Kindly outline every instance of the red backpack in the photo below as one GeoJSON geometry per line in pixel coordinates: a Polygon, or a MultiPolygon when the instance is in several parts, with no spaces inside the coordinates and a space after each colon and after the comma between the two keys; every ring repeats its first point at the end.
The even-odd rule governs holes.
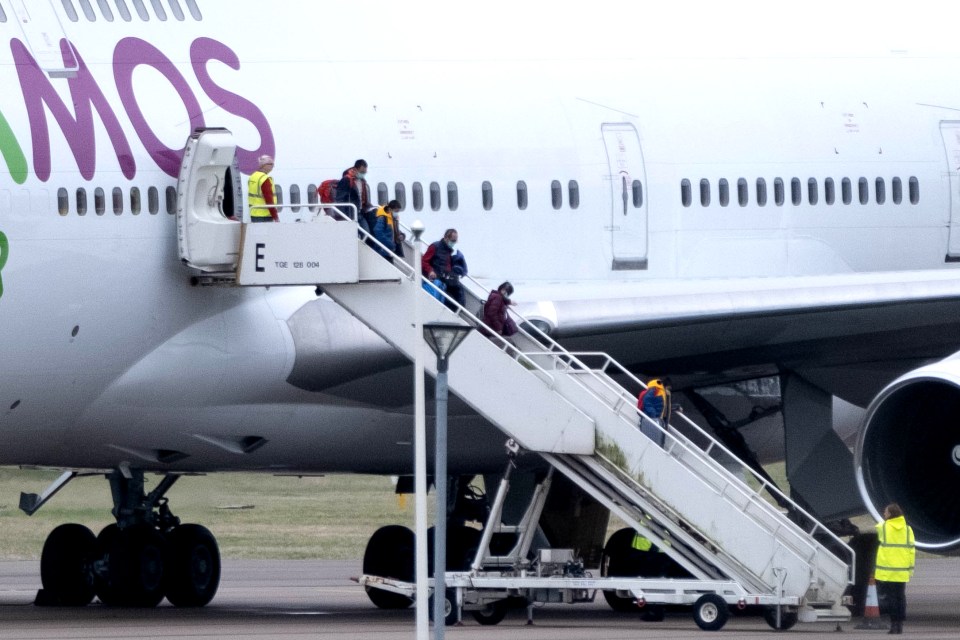
{"type": "Polygon", "coordinates": [[[336,201],[336,188],[339,182],[337,179],[324,180],[317,189],[321,204],[322,203],[331,203],[336,201]]]}

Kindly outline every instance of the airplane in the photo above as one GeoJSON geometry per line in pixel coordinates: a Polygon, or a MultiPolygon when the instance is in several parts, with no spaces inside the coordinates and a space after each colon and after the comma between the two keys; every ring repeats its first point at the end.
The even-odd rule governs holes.
{"type": "MultiPolygon", "coordinates": [[[[258,3],[200,0],[0,0],[0,27],[9,46],[0,59],[0,155],[0,344],[6,365],[0,375],[0,464],[63,469],[62,479],[24,505],[34,510],[75,476],[107,476],[117,522],[97,534],[75,523],[55,528],[44,545],[41,572],[51,603],[85,605],[94,597],[119,606],[203,606],[214,597],[219,577],[217,540],[200,524],[181,524],[163,494],[184,473],[368,473],[409,477],[412,469],[412,376],[405,358],[315,288],[195,287],[197,273],[178,260],[177,203],[185,140],[198,130],[226,127],[237,140],[236,158],[218,189],[227,233],[236,233],[229,215],[247,216],[242,181],[263,154],[274,156],[284,225],[317,215],[317,187],[363,156],[376,200],[401,199],[403,223],[420,218],[433,238],[456,226],[473,277],[490,289],[509,278],[528,322],[576,351],[607,351],[636,373],[672,376],[690,415],[701,420],[740,455],[757,463],[785,455],[792,492],[819,517],[836,522],[898,500],[910,516],[919,548],[946,553],[960,546],[957,504],[939,492],[960,474],[960,446],[947,424],[960,390],[960,101],[952,76],[958,56],[949,31],[953,9],[920,4],[908,14],[813,4],[786,17],[761,4],[679,3],[667,8],[625,3],[600,11],[510,5],[258,3]],[[146,474],[162,477],[148,492],[146,474]]],[[[497,472],[503,465],[502,434],[467,406],[451,407],[450,472],[456,479],[497,472]]],[[[569,500],[547,506],[559,536],[587,535],[590,547],[603,547],[607,515],[601,508],[572,519],[577,487],[567,487],[569,500]]],[[[409,552],[409,531],[395,526],[373,533],[365,561],[383,567],[409,552]]],[[[373,590],[370,599],[383,608],[410,603],[373,590]]],[[[456,499],[470,502],[463,482],[456,499]]]]}

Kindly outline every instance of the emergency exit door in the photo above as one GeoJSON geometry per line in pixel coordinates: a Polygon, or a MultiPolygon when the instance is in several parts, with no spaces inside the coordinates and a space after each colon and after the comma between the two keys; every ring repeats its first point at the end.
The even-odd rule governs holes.
{"type": "Polygon", "coordinates": [[[648,235],[647,202],[645,190],[645,175],[642,152],[638,133],[631,123],[604,123],[602,129],[608,163],[611,198],[611,216],[612,270],[639,270],[648,268],[648,235]]]}
{"type": "Polygon", "coordinates": [[[941,121],[940,128],[944,144],[947,164],[946,169],[950,187],[950,211],[948,233],[948,245],[946,255],[946,262],[960,262],[960,121],[941,121]]]}

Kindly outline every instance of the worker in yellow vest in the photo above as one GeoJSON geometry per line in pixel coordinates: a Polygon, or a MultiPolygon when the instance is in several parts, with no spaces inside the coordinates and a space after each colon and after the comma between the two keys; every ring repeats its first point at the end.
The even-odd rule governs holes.
{"type": "Polygon", "coordinates": [[[912,528],[906,523],[901,507],[895,503],[890,503],[884,510],[884,521],[876,525],[879,544],[876,556],[875,571],[874,577],[879,590],[885,593],[890,608],[891,628],[889,634],[902,634],[903,622],[905,618],[905,586],[914,573],[915,563],[915,540],[912,528]]]}
{"type": "Polygon", "coordinates": [[[277,204],[274,186],[272,178],[268,175],[275,165],[272,157],[268,155],[263,155],[258,158],[259,168],[248,179],[248,200],[250,208],[250,221],[254,223],[265,222],[280,222],[276,207],[262,208],[253,208],[257,206],[277,204]]]}

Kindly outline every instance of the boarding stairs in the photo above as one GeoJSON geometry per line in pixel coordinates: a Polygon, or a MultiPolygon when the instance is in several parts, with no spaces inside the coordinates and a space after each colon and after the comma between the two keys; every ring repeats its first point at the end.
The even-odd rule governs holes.
{"type": "MultiPolygon", "coordinates": [[[[645,385],[605,353],[570,353],[524,318],[516,315],[518,348],[472,330],[449,360],[449,386],[456,395],[528,451],[534,452],[673,558],[696,579],[739,585],[740,596],[776,596],[779,602],[800,606],[800,621],[847,619],[850,614],[840,605],[846,587],[852,582],[854,555],[849,547],[680,412],[665,432],[662,446],[639,431],[638,424],[649,419],[636,410],[636,395],[645,385]],[[789,515],[769,497],[776,494],[778,503],[790,505],[789,515]]],[[[479,309],[489,290],[470,278],[462,280],[468,299],[464,308],[448,299],[449,307],[422,289],[414,264],[417,248],[408,240],[403,247],[404,257],[382,255],[386,250],[348,219],[356,215],[342,207],[340,221],[319,209],[302,224],[243,225],[235,284],[258,286],[313,284],[410,359],[425,345],[419,324],[437,322],[480,326],[479,309]],[[282,273],[271,265],[285,263],[282,273]]],[[[435,358],[424,358],[427,372],[436,375],[435,358]]],[[[228,259],[215,275],[221,279],[233,266],[228,259]]],[[[189,202],[193,192],[181,184],[181,199],[189,202]]],[[[181,234],[181,258],[184,235],[190,234],[185,222],[181,234]]]]}

